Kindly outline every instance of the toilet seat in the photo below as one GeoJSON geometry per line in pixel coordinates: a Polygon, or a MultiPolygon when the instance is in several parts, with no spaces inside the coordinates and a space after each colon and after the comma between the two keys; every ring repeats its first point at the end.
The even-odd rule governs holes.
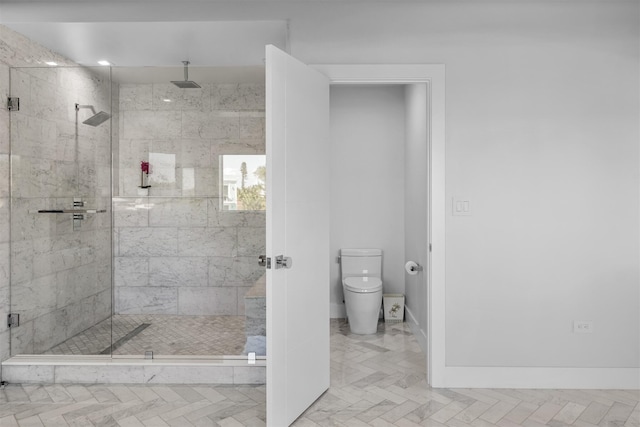
{"type": "Polygon", "coordinates": [[[380,278],[374,277],[360,276],[355,277],[348,277],[343,280],[343,285],[345,289],[351,292],[360,293],[370,293],[377,292],[382,290],[382,282],[380,278]]]}

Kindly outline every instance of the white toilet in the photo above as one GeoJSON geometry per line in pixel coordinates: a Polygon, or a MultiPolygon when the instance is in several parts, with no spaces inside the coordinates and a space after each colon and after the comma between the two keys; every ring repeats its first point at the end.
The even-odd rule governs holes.
{"type": "Polygon", "coordinates": [[[355,334],[374,334],[377,330],[377,326],[382,300],[382,282],[381,277],[382,253],[381,249],[341,249],[341,260],[342,280],[347,316],[351,332],[355,334]]]}

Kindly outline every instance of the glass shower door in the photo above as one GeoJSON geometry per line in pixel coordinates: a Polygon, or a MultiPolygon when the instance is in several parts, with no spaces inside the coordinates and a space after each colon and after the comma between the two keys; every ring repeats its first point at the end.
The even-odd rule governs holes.
{"type": "Polygon", "coordinates": [[[111,132],[112,126],[110,69],[106,68],[64,67],[12,68],[10,72],[10,95],[19,99],[19,107],[11,110],[11,233],[10,244],[11,266],[10,311],[14,320],[11,329],[11,355],[32,354],[111,354],[111,338],[112,289],[111,280],[111,132]]]}

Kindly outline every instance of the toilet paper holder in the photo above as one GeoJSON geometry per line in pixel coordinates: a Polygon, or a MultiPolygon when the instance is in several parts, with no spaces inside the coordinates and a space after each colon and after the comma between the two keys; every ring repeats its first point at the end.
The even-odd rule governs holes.
{"type": "Polygon", "coordinates": [[[417,275],[419,271],[423,271],[423,267],[415,262],[413,261],[408,261],[405,265],[404,267],[406,272],[411,275],[417,275]]]}

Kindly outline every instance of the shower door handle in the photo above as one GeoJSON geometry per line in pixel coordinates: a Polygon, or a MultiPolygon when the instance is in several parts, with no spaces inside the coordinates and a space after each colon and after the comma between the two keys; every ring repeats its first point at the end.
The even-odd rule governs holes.
{"type": "MultiPolygon", "coordinates": [[[[292,260],[290,257],[286,257],[282,255],[278,255],[280,256],[276,256],[274,269],[288,268],[288,269],[292,267],[292,260]]],[[[266,267],[268,269],[272,269],[271,257],[267,257],[266,255],[259,255],[258,265],[262,267],[266,267]]]]}
{"type": "Polygon", "coordinates": [[[271,267],[271,258],[266,256],[267,255],[261,255],[259,256],[258,265],[261,267],[265,267],[268,269],[272,268],[271,267]]]}
{"type": "Polygon", "coordinates": [[[280,255],[276,257],[276,262],[275,269],[285,268],[289,270],[292,266],[292,260],[290,257],[286,257],[282,255],[280,255]]]}

